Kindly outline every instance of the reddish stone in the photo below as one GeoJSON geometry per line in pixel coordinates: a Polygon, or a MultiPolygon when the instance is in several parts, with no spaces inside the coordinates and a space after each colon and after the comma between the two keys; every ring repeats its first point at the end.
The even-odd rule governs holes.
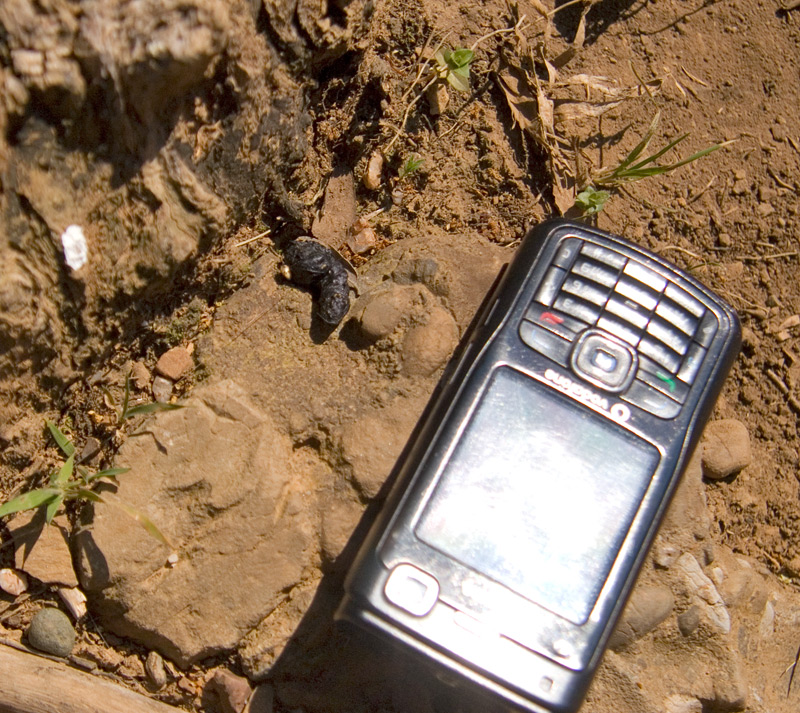
{"type": "Polygon", "coordinates": [[[158,373],[167,378],[176,381],[188,370],[193,366],[193,362],[190,352],[184,347],[174,347],[162,355],[159,359],[155,368],[158,373]]]}

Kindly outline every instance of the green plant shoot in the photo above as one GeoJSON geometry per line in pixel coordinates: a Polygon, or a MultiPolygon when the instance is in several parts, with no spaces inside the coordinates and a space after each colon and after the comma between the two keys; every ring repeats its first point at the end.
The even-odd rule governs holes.
{"type": "Polygon", "coordinates": [[[425,159],[416,155],[412,155],[407,158],[400,169],[398,176],[398,180],[402,181],[418,170],[423,164],[425,159]]]}
{"type": "Polygon", "coordinates": [[[448,82],[457,91],[465,92],[469,91],[470,66],[474,58],[474,52],[470,49],[463,48],[452,50],[441,48],[434,53],[437,64],[437,71],[440,77],[448,82]]]}
{"type": "Polygon", "coordinates": [[[610,191],[598,190],[594,186],[589,185],[577,195],[575,205],[582,211],[583,215],[591,215],[601,212],[611,195],[610,191]]]}
{"type": "Polygon", "coordinates": [[[647,131],[640,141],[615,168],[601,169],[592,176],[591,182],[580,191],[576,197],[575,206],[581,210],[584,215],[592,215],[600,212],[615,191],[625,184],[646,178],[665,174],[699,159],[733,142],[728,141],[713,145],[675,162],[668,164],[657,164],[659,159],[687,138],[690,134],[684,134],[670,142],[661,149],[650,155],[642,158],[655,134],[661,114],[657,112],[647,131]]]}
{"type": "Polygon", "coordinates": [[[613,169],[602,170],[592,178],[595,186],[610,188],[616,188],[626,183],[664,174],[695,161],[725,146],[729,145],[732,141],[723,142],[703,149],[685,158],[670,164],[662,165],[655,162],[686,139],[690,134],[684,134],[675,139],[662,148],[651,155],[640,159],[641,155],[646,151],[656,131],[661,114],[657,112],[648,130],[634,149],[613,169]]]}
{"type": "Polygon", "coordinates": [[[120,509],[138,522],[152,536],[160,542],[171,548],[169,541],[151,520],[135,508],[121,501],[111,493],[99,493],[94,488],[102,481],[115,481],[117,476],[130,470],[123,467],[109,468],[91,473],[84,467],[75,464],[75,448],[73,444],[53,422],[46,421],[47,426],[56,443],[67,458],[60,468],[51,474],[47,486],[28,491],[0,505],[0,518],[17,512],[45,507],[45,520],[49,525],[64,502],[78,500],[106,503],[120,509]]]}

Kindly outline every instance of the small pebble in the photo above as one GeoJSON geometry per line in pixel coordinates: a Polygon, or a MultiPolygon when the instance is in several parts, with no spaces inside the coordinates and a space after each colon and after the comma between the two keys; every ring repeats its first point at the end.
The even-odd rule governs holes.
{"type": "Polygon", "coordinates": [[[46,653],[60,657],[66,657],[70,655],[75,644],[76,632],[66,614],[56,608],[45,608],[35,614],[27,631],[27,638],[30,646],[46,653]]]}
{"type": "Polygon", "coordinates": [[[359,255],[367,252],[377,244],[377,238],[375,232],[371,227],[367,226],[347,239],[346,243],[349,249],[354,253],[359,255]]]}
{"type": "Polygon", "coordinates": [[[654,551],[654,562],[657,567],[664,569],[668,569],[674,562],[680,554],[679,550],[673,546],[668,544],[658,544],[654,551]]]}
{"type": "Polygon", "coordinates": [[[614,650],[619,650],[641,638],[654,629],[670,615],[674,607],[674,598],[669,588],[665,586],[642,586],[635,589],[610,640],[610,647],[614,650]]]}
{"type": "Polygon", "coordinates": [[[28,584],[27,577],[24,572],[18,571],[8,568],[4,568],[0,570],[0,589],[10,595],[15,597],[25,592],[28,588],[28,584]]]}
{"type": "Polygon", "coordinates": [[[173,383],[164,377],[156,376],[153,381],[152,392],[153,390],[153,396],[156,401],[162,403],[169,403],[173,390],[173,383]]]}
{"type": "Polygon", "coordinates": [[[734,419],[725,419],[710,422],[706,427],[703,437],[703,474],[708,478],[715,480],[723,479],[737,473],[750,464],[752,458],[751,453],[749,434],[744,424],[734,419]]]}
{"type": "Polygon", "coordinates": [[[216,670],[206,685],[209,691],[216,695],[218,700],[220,713],[241,713],[245,707],[252,693],[252,689],[247,678],[235,674],[227,669],[221,668],[216,670]]]}
{"type": "Polygon", "coordinates": [[[371,154],[362,180],[365,187],[369,190],[375,190],[380,187],[384,161],[383,154],[377,150],[371,154]]]}
{"type": "Polygon", "coordinates": [[[770,131],[774,140],[777,142],[781,142],[785,141],[786,137],[786,130],[782,125],[776,124],[771,127],[770,131]]]}
{"type": "Polygon", "coordinates": [[[151,375],[148,369],[144,363],[140,361],[135,361],[131,366],[131,379],[135,387],[140,390],[145,390],[150,386],[151,375]]]}
{"type": "Polygon", "coordinates": [[[175,381],[179,380],[183,374],[193,366],[193,361],[190,353],[185,347],[179,346],[171,349],[166,352],[160,357],[155,366],[156,372],[162,376],[175,381]]]}
{"type": "Polygon", "coordinates": [[[151,651],[148,655],[145,664],[145,671],[150,682],[156,690],[165,686],[168,680],[163,658],[156,651],[151,651]]]}
{"type": "Polygon", "coordinates": [[[89,436],[80,454],[80,462],[85,463],[92,463],[98,459],[101,454],[102,444],[96,437],[89,436]]]}
{"type": "Polygon", "coordinates": [[[700,608],[696,605],[694,605],[677,616],[677,623],[679,630],[684,637],[688,637],[696,631],[700,625],[701,613],[700,608]]]}
{"type": "Polygon", "coordinates": [[[87,599],[84,593],[78,587],[58,587],[58,593],[62,600],[76,621],[82,619],[87,613],[87,599]]]}

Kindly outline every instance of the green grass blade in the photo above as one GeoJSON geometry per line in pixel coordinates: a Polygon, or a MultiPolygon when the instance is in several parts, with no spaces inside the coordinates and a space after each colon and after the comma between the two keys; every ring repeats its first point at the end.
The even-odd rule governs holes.
{"type": "Polygon", "coordinates": [[[178,404],[155,402],[136,406],[128,410],[125,416],[126,419],[131,418],[135,416],[148,414],[160,411],[169,411],[184,408],[184,405],[178,404]]]}
{"type": "Polygon", "coordinates": [[[64,494],[60,494],[48,503],[46,507],[46,521],[48,525],[51,523],[58,510],[63,502],[64,498],[64,494]]]}
{"type": "Polygon", "coordinates": [[[129,372],[125,380],[125,387],[122,407],[119,418],[119,422],[120,424],[125,420],[127,416],[130,398],[130,386],[131,372],[129,372]]]}
{"type": "Polygon", "coordinates": [[[69,439],[53,422],[46,420],[46,424],[56,443],[68,457],[73,455],[75,451],[75,447],[69,439]]]}
{"type": "Polygon", "coordinates": [[[658,160],[662,156],[675,147],[689,136],[688,132],[674,140],[658,151],[654,154],[646,158],[640,162],[630,166],[630,169],[634,169],[643,167],[658,160]]]}
{"type": "Polygon", "coordinates": [[[91,499],[111,505],[120,509],[137,522],[154,538],[169,548],[174,549],[171,544],[157,526],[143,513],[134,507],[110,494],[106,493],[101,496],[93,491],[88,491],[80,491],[81,495],[82,493],[91,494],[91,499]]]}
{"type": "Polygon", "coordinates": [[[54,488],[43,488],[33,490],[16,497],[0,506],[0,518],[4,517],[10,514],[26,510],[34,509],[51,501],[61,495],[61,490],[54,488]]]}
{"type": "Polygon", "coordinates": [[[684,159],[663,168],[670,171],[683,166],[707,155],[729,144],[731,142],[722,142],[724,143],[714,145],[701,150],[684,159]]]}
{"type": "Polygon", "coordinates": [[[50,484],[54,486],[61,486],[68,482],[72,476],[73,472],[75,454],[73,452],[61,467],[59,471],[52,474],[50,484]]]}
{"type": "Polygon", "coordinates": [[[660,112],[657,112],[649,128],[640,142],[626,157],[615,170],[615,173],[621,169],[625,168],[634,162],[648,146],[654,135],[657,128],[660,117],[660,112]]]}
{"type": "Polygon", "coordinates": [[[118,475],[128,472],[131,468],[123,467],[112,468],[106,469],[84,477],[84,482],[87,484],[95,480],[106,477],[110,478],[114,478],[118,475]]]}

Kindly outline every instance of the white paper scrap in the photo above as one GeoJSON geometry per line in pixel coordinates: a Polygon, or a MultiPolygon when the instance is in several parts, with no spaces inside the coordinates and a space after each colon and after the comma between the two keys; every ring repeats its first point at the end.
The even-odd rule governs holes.
{"type": "Polygon", "coordinates": [[[88,260],[88,250],[85,236],[81,227],[77,225],[69,225],[61,236],[65,259],[68,266],[74,270],[77,270],[84,266],[88,260]]]}

